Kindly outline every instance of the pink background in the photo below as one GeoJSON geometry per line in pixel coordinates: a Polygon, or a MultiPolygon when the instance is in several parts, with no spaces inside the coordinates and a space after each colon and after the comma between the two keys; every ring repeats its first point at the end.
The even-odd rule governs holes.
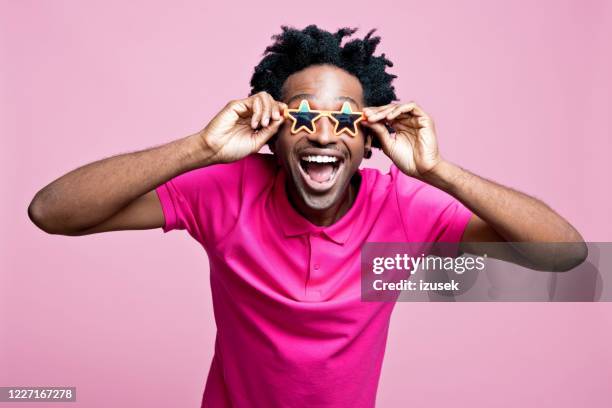
{"type": "MultiPolygon", "coordinates": [[[[26,207],[37,190],[74,167],[112,155],[158,145],[199,130],[227,100],[246,95],[251,71],[281,23],[301,27],[313,22],[333,31],[340,26],[359,26],[361,37],[373,26],[383,38],[380,48],[395,62],[396,88],[401,100],[416,100],[434,118],[444,156],[477,173],[539,197],[572,221],[589,241],[612,241],[610,204],[612,81],[612,5],[605,1],[544,1],[532,2],[418,1],[354,3],[318,2],[235,3],[186,1],[8,1],[3,1],[0,13],[0,169],[4,177],[1,184],[0,287],[0,385],[70,385],[78,387],[78,407],[146,406],[153,407],[198,407],[213,348],[214,328],[205,252],[185,233],[175,232],[165,235],[159,230],[110,233],[78,238],[45,235],[27,220],[26,207]]],[[[378,398],[379,406],[566,407],[609,407],[612,396],[612,304],[430,304],[402,303],[394,312],[378,398]]],[[[388,168],[388,162],[379,154],[368,164],[388,168]]]]}

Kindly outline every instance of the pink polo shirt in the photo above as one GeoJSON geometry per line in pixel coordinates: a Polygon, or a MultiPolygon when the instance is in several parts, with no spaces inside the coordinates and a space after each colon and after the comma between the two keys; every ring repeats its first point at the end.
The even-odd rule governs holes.
{"type": "Polygon", "coordinates": [[[362,180],[355,203],[339,221],[328,227],[315,226],[296,212],[288,200],[285,190],[285,174],[272,155],[254,154],[237,162],[198,169],[179,175],[156,189],[165,215],[164,232],[183,228],[204,247],[209,257],[212,298],[217,329],[215,351],[204,392],[202,407],[309,407],[373,407],[382,363],[393,302],[360,302],[360,248],[366,241],[407,242],[459,241],[471,215],[470,211],[446,193],[405,175],[393,165],[387,174],[368,168],[359,170],[362,180]]]}

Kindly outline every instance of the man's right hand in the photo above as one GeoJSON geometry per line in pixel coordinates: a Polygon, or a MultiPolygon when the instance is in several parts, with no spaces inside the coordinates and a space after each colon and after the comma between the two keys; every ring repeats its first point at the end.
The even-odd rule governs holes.
{"type": "Polygon", "coordinates": [[[231,101],[222,109],[198,135],[199,140],[208,157],[207,164],[224,163],[236,161],[258,151],[277,131],[284,120],[283,110],[287,108],[286,104],[275,100],[267,92],[260,92],[245,99],[231,101]]]}

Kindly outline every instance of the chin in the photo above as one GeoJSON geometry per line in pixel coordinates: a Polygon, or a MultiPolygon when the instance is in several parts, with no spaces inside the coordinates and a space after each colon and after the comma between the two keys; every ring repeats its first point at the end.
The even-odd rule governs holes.
{"type": "Polygon", "coordinates": [[[331,192],[322,196],[310,194],[303,190],[298,188],[299,194],[306,205],[310,208],[314,210],[325,210],[331,207],[335,204],[340,200],[342,196],[341,192],[331,192]]]}
{"type": "Polygon", "coordinates": [[[312,188],[312,183],[309,184],[305,178],[307,176],[302,169],[298,168],[292,171],[292,176],[293,182],[299,197],[304,203],[308,207],[314,210],[325,210],[331,207],[341,201],[343,197],[350,178],[347,178],[345,173],[341,172],[334,178],[332,183],[325,183],[328,184],[324,190],[318,191],[312,188]]]}

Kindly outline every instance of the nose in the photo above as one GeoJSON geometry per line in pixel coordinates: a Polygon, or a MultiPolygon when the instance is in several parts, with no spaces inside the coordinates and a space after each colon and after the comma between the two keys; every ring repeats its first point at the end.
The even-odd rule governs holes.
{"type": "Polygon", "coordinates": [[[333,121],[328,117],[323,117],[318,119],[315,123],[315,129],[316,127],[315,133],[309,134],[308,138],[312,141],[324,146],[331,143],[335,143],[337,140],[334,130],[335,125],[333,121]]]}

